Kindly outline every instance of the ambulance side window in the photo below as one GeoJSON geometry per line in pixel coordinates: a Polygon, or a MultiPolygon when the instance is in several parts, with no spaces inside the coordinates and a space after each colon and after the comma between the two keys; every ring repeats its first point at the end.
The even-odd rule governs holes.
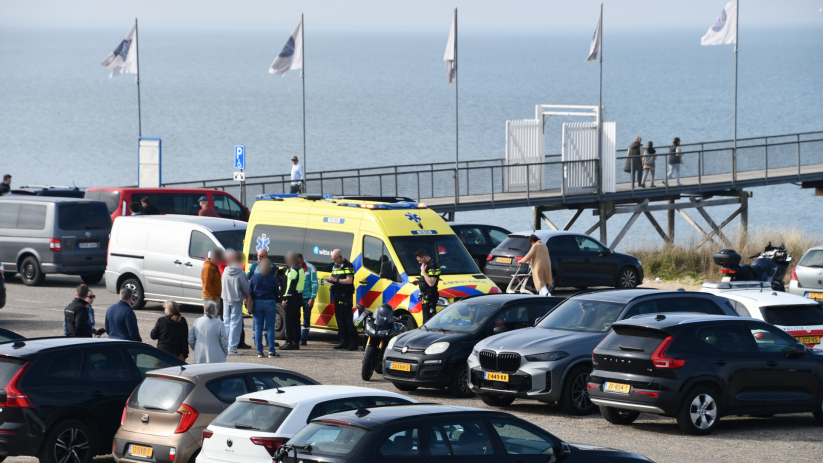
{"type": "Polygon", "coordinates": [[[363,239],[363,252],[362,256],[363,266],[376,275],[380,275],[382,265],[387,262],[390,263],[393,271],[392,280],[396,280],[396,267],[384,242],[377,238],[365,235],[363,239]]]}
{"type": "Polygon", "coordinates": [[[347,259],[352,260],[351,254],[353,245],[354,234],[349,232],[342,232],[326,230],[307,229],[305,232],[305,241],[302,247],[293,248],[296,250],[302,249],[302,253],[306,261],[312,263],[316,267],[319,272],[331,272],[334,264],[331,258],[331,252],[335,249],[340,249],[343,256],[347,259]]]}
{"type": "Polygon", "coordinates": [[[304,239],[307,230],[303,228],[274,226],[268,225],[257,225],[254,228],[249,249],[249,261],[257,261],[257,247],[267,248],[270,260],[275,264],[285,264],[285,254],[289,251],[295,251],[299,252],[303,249],[304,239]]]}

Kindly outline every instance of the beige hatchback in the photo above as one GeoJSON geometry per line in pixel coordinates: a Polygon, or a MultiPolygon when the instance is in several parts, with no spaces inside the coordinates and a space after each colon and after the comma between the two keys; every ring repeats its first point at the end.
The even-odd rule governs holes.
{"type": "Polygon", "coordinates": [[[314,385],[320,383],[299,373],[274,367],[249,364],[223,363],[219,364],[201,364],[161,369],[148,372],[144,380],[131,395],[124,409],[120,427],[114,438],[112,452],[116,463],[194,463],[201,446],[202,431],[239,396],[252,392],[280,387],[314,385]]]}

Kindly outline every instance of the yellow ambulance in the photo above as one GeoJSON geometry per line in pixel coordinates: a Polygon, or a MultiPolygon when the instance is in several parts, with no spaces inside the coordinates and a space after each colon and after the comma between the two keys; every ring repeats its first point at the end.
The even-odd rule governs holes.
{"type": "MultiPolygon", "coordinates": [[[[333,303],[330,299],[329,285],[325,280],[329,278],[332,267],[331,252],[339,248],[355,269],[355,302],[373,310],[386,302],[394,308],[395,316],[402,318],[410,329],[422,325],[422,310],[418,287],[412,283],[419,277],[420,267],[414,255],[419,249],[426,249],[441,268],[438,311],[462,297],[481,294],[500,293],[499,288],[479,270],[476,263],[445,221],[435,212],[416,202],[406,201],[391,202],[386,198],[363,198],[351,199],[309,195],[263,195],[258,197],[251,211],[244,244],[248,265],[257,260],[257,252],[265,248],[273,264],[285,265],[285,254],[290,251],[302,253],[305,261],[314,265],[318,272],[318,295],[312,310],[311,325],[313,329],[337,330],[333,303]]],[[[279,325],[278,336],[284,329],[279,325]]]]}

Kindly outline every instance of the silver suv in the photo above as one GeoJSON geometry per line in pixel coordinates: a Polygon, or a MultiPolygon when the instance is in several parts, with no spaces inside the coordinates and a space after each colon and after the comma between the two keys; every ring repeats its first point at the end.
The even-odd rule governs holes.
{"type": "Polygon", "coordinates": [[[486,404],[494,406],[508,406],[517,398],[528,398],[546,402],[557,402],[563,412],[574,415],[585,415],[596,409],[588,397],[587,386],[592,367],[592,351],[609,332],[613,322],[645,314],[682,312],[693,313],[738,316],[728,300],[706,293],[641,289],[594,291],[579,293],[559,305],[537,322],[535,327],[497,334],[477,343],[468,359],[469,386],[486,404]]]}

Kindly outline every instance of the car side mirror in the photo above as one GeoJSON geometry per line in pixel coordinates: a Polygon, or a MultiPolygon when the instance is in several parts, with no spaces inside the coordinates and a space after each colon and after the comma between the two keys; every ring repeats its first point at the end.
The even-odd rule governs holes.
{"type": "Polygon", "coordinates": [[[790,353],[792,357],[796,358],[801,357],[807,352],[807,348],[805,344],[799,342],[794,345],[794,351],[790,353]]]}
{"type": "Polygon", "coordinates": [[[571,449],[569,445],[565,442],[561,442],[561,450],[560,454],[563,458],[564,457],[571,455],[571,449]]]}
{"type": "Polygon", "coordinates": [[[383,262],[381,264],[379,277],[382,279],[384,278],[386,279],[393,280],[395,279],[394,274],[395,274],[394,267],[392,262],[383,262]]]}
{"type": "Polygon", "coordinates": [[[495,326],[493,329],[493,334],[498,334],[506,332],[507,330],[505,326],[495,326]]]}
{"type": "Polygon", "coordinates": [[[608,248],[604,248],[606,249],[602,252],[600,254],[601,258],[603,256],[609,255],[611,252],[612,251],[608,248]]]}

